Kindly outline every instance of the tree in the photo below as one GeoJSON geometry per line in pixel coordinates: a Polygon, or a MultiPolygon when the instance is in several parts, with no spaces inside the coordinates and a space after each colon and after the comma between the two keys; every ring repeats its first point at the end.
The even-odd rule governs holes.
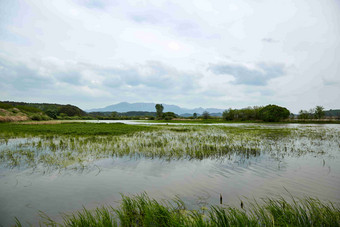
{"type": "Polygon", "coordinates": [[[229,109],[224,111],[222,117],[223,115],[223,119],[228,120],[243,120],[241,121],[250,120],[256,120],[260,119],[259,116],[259,112],[261,108],[262,107],[253,106],[255,107],[249,107],[241,109],[233,109],[229,108],[229,109]]]}
{"type": "Polygon", "coordinates": [[[62,113],[67,115],[68,116],[84,116],[87,114],[84,111],[75,106],[71,105],[67,104],[69,105],[64,105],[59,108],[59,115],[63,114],[62,113]]]}
{"type": "Polygon", "coordinates": [[[109,117],[114,118],[118,118],[119,117],[118,112],[114,111],[112,113],[111,111],[111,116],[109,117]]]}
{"type": "Polygon", "coordinates": [[[308,111],[304,110],[300,110],[299,112],[298,119],[307,119],[311,118],[310,113],[308,111]]]}
{"type": "Polygon", "coordinates": [[[163,115],[163,119],[168,120],[172,120],[172,119],[177,117],[177,115],[173,112],[165,112],[163,115]]]}
{"type": "Polygon", "coordinates": [[[162,104],[157,104],[155,105],[156,111],[156,115],[158,119],[161,119],[163,115],[163,112],[164,108],[162,104]]]}
{"type": "Polygon", "coordinates": [[[45,110],[45,114],[54,119],[57,119],[58,112],[56,111],[58,110],[50,109],[46,111],[45,110]]]}
{"type": "Polygon", "coordinates": [[[324,117],[325,116],[324,107],[320,106],[316,106],[314,113],[314,116],[318,119],[320,119],[324,117]]]}
{"type": "Polygon", "coordinates": [[[197,119],[197,113],[193,113],[193,118],[196,119],[197,119]]]}
{"type": "Polygon", "coordinates": [[[223,119],[228,120],[234,120],[235,118],[235,113],[237,111],[230,108],[229,109],[224,111],[222,115],[223,117],[223,119]]]}
{"type": "Polygon", "coordinates": [[[286,108],[275,105],[268,105],[264,107],[259,111],[259,113],[260,119],[264,121],[271,122],[275,122],[288,118],[290,114],[290,111],[287,109],[286,108]]]}
{"type": "Polygon", "coordinates": [[[206,120],[210,118],[210,115],[208,111],[204,111],[202,115],[204,117],[202,118],[206,120]]]}

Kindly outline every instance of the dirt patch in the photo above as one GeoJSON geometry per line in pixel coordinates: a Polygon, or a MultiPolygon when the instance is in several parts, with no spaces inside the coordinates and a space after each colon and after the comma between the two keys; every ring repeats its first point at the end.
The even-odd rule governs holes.
{"type": "Polygon", "coordinates": [[[4,115],[9,115],[10,113],[10,112],[4,109],[0,109],[0,113],[2,113],[4,115]]]}
{"type": "Polygon", "coordinates": [[[76,122],[80,122],[76,120],[50,120],[48,121],[34,121],[24,122],[20,122],[20,124],[32,124],[30,125],[35,124],[58,124],[65,123],[76,122]]]}

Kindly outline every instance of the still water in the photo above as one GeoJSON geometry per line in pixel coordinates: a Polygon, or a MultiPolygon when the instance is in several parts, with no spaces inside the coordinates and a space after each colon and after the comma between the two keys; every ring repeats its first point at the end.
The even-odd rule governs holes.
{"type": "MultiPolygon", "coordinates": [[[[332,147],[331,151],[325,155],[306,154],[302,156],[288,156],[279,160],[265,154],[247,159],[215,159],[191,160],[185,159],[168,161],[160,158],[126,157],[118,157],[101,159],[94,162],[91,167],[83,171],[70,170],[45,172],[41,166],[35,169],[27,168],[7,168],[3,166],[0,170],[0,225],[7,226],[14,224],[14,217],[18,217],[23,224],[27,222],[37,225],[39,218],[39,211],[43,211],[54,219],[60,220],[61,213],[69,213],[79,210],[83,206],[87,208],[94,208],[101,205],[117,206],[121,197],[120,193],[133,195],[138,193],[147,192],[150,197],[158,199],[172,199],[176,196],[180,197],[190,208],[196,208],[206,204],[213,205],[219,203],[219,195],[223,195],[223,202],[237,206],[244,197],[257,199],[269,196],[275,197],[279,195],[289,197],[289,194],[300,197],[307,196],[317,197],[322,200],[328,200],[340,204],[340,147],[332,147]]],[[[309,126],[310,128],[327,127],[340,131],[340,125],[309,126]]],[[[281,126],[263,126],[267,127],[283,127],[281,126]]]]}

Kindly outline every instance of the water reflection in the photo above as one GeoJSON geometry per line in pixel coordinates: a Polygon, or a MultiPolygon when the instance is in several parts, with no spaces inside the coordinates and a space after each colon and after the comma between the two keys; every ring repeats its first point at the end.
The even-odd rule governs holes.
{"type": "MultiPolygon", "coordinates": [[[[321,199],[340,203],[340,163],[339,130],[333,131],[323,131],[323,127],[308,127],[309,135],[299,134],[291,134],[280,137],[280,142],[276,142],[272,132],[260,138],[258,133],[253,137],[233,137],[232,141],[235,146],[243,144],[250,144],[249,148],[257,146],[256,152],[236,152],[230,152],[225,155],[205,157],[201,159],[179,158],[165,158],[154,156],[144,156],[133,153],[129,155],[105,156],[101,158],[90,152],[92,159],[84,164],[83,168],[71,166],[64,168],[52,168],[49,172],[46,165],[41,163],[33,168],[22,166],[9,168],[4,165],[0,169],[0,224],[6,226],[14,223],[12,217],[17,216],[23,222],[27,221],[36,224],[38,211],[42,210],[52,217],[58,218],[60,212],[70,212],[81,209],[83,205],[89,209],[102,204],[117,205],[120,198],[120,193],[131,194],[146,192],[153,198],[170,199],[177,195],[185,201],[191,208],[207,204],[218,204],[220,193],[225,203],[239,205],[239,200],[245,196],[251,198],[259,198],[268,196],[287,195],[287,190],[295,196],[315,196],[321,199]]],[[[186,144],[188,136],[169,130],[167,136],[177,142],[165,142],[159,139],[139,140],[137,146],[144,144],[146,148],[156,149],[161,143],[165,147],[176,148],[179,140],[186,144]]],[[[41,138],[10,139],[0,146],[1,151],[10,150],[19,150],[32,149],[32,143],[37,144],[41,138]]],[[[211,131],[207,131],[210,137],[206,138],[206,145],[210,140],[221,141],[230,137],[219,136],[220,128],[211,131]]],[[[42,142],[41,149],[33,152],[58,154],[58,150],[49,149],[49,139],[46,148],[42,142]]],[[[130,150],[133,150],[132,142],[135,137],[120,137],[126,139],[125,144],[130,144],[130,150]]],[[[52,138],[56,145],[60,145],[60,138],[52,138]]],[[[159,134],[149,134],[153,138],[158,138],[159,134]]],[[[192,147],[199,142],[193,139],[192,147]]],[[[68,150],[59,157],[66,157],[68,150]]],[[[89,146],[84,140],[80,139],[84,145],[89,146]]],[[[210,147],[215,150],[215,145],[210,147]]]]}

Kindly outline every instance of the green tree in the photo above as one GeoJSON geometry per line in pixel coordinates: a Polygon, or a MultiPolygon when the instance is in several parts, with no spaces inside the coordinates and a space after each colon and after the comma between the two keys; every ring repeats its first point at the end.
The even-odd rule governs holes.
{"type": "Polygon", "coordinates": [[[310,113],[308,111],[304,110],[300,110],[299,112],[298,119],[310,119],[311,117],[310,113]]]}
{"type": "Polygon", "coordinates": [[[235,113],[237,111],[230,108],[229,109],[224,111],[222,115],[223,117],[223,119],[228,120],[234,120],[235,118],[235,113]]]}
{"type": "Polygon", "coordinates": [[[268,105],[264,107],[259,111],[259,113],[260,119],[267,122],[276,122],[288,118],[290,114],[290,111],[287,109],[286,108],[275,105],[268,105]]]}
{"type": "Polygon", "coordinates": [[[193,118],[196,119],[197,119],[197,113],[193,113],[193,118]]]}
{"type": "Polygon", "coordinates": [[[318,119],[320,119],[324,117],[325,116],[324,107],[320,106],[316,106],[314,113],[314,116],[318,119]]]}
{"type": "Polygon", "coordinates": [[[163,116],[163,112],[164,108],[162,104],[157,104],[155,105],[156,111],[156,115],[158,119],[161,119],[163,116]]]}
{"type": "Polygon", "coordinates": [[[62,113],[67,115],[68,116],[84,116],[87,114],[84,111],[79,108],[75,106],[71,105],[67,104],[69,105],[64,105],[60,107],[59,111],[59,115],[63,114],[62,113]]]}
{"type": "Polygon", "coordinates": [[[177,117],[177,115],[173,112],[165,112],[163,115],[163,119],[168,120],[172,120],[172,119],[177,117]]]}
{"type": "Polygon", "coordinates": [[[112,113],[111,111],[111,116],[109,117],[116,119],[114,118],[118,118],[119,117],[118,112],[114,111],[112,113]]]}
{"type": "Polygon", "coordinates": [[[202,118],[206,120],[210,118],[210,115],[208,111],[204,111],[202,115],[204,117],[202,118]]]}
{"type": "Polygon", "coordinates": [[[50,109],[46,111],[45,114],[54,119],[57,119],[58,111],[54,109],[50,109]]]}

